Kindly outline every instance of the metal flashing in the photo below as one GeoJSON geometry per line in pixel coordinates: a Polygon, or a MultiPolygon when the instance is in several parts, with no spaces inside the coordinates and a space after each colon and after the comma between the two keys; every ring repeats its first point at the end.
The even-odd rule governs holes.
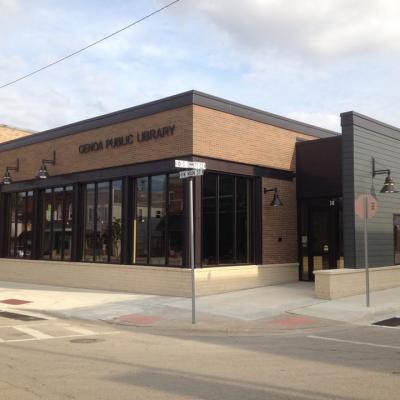
{"type": "Polygon", "coordinates": [[[393,126],[359,113],[352,111],[340,113],[341,119],[341,126],[343,127],[355,125],[362,128],[370,130],[374,132],[391,138],[396,140],[400,140],[400,128],[393,126]]]}

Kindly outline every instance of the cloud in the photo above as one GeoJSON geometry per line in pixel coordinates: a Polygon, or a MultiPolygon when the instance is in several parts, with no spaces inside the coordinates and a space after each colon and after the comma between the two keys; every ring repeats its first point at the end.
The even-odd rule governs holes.
{"type": "Polygon", "coordinates": [[[224,34],[228,35],[234,44],[250,51],[256,58],[260,51],[263,55],[268,52],[293,57],[299,57],[304,61],[320,62],[338,60],[345,57],[395,51],[400,52],[400,25],[397,20],[400,13],[400,3],[396,0],[274,0],[247,0],[233,5],[231,0],[204,0],[200,2],[192,0],[186,7],[195,7],[195,12],[199,12],[224,34]]]}
{"type": "Polygon", "coordinates": [[[325,128],[337,132],[341,132],[340,121],[340,116],[338,112],[338,114],[318,112],[300,111],[293,111],[288,113],[287,117],[303,122],[325,128]]]}

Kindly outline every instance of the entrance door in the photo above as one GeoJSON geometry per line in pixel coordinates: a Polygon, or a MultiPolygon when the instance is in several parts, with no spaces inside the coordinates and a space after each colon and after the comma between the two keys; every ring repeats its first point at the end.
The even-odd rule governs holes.
{"type": "Polygon", "coordinates": [[[337,224],[337,220],[335,217],[334,207],[328,208],[318,208],[310,210],[310,245],[309,252],[312,271],[326,269],[336,268],[337,224]]]}
{"type": "Polygon", "coordinates": [[[344,268],[343,249],[343,244],[342,203],[340,198],[317,198],[300,200],[299,209],[299,232],[300,280],[314,280],[313,270],[344,268]]]}

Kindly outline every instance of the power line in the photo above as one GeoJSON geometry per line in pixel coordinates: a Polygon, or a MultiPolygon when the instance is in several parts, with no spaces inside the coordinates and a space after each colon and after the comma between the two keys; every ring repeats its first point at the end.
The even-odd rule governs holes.
{"type": "Polygon", "coordinates": [[[108,39],[124,31],[162,11],[182,0],[174,0],[168,4],[152,12],[122,28],[94,42],[78,50],[63,57],[40,68],[0,86],[0,89],[4,88],[38,73],[59,63],[80,53],[108,39]]]}

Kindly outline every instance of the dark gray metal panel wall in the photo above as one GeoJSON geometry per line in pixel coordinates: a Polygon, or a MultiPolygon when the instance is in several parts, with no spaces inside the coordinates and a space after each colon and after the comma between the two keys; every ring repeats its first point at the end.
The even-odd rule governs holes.
{"type": "Polygon", "coordinates": [[[372,174],[372,157],[375,157],[377,169],[391,169],[393,178],[400,184],[400,130],[356,113],[346,113],[342,115],[343,137],[343,169],[344,221],[345,261],[346,267],[364,267],[363,221],[354,215],[354,200],[358,195],[366,193],[374,195],[378,201],[378,211],[375,217],[369,221],[368,227],[369,237],[368,243],[369,247],[369,258],[370,266],[383,266],[394,265],[393,213],[400,213],[400,194],[384,194],[380,193],[386,175],[378,175],[373,179],[372,174]]]}
{"type": "Polygon", "coordinates": [[[353,125],[342,127],[342,184],[343,206],[343,229],[344,251],[345,266],[349,268],[354,268],[356,264],[355,253],[355,231],[354,222],[355,218],[354,209],[354,154],[353,125]]]}

